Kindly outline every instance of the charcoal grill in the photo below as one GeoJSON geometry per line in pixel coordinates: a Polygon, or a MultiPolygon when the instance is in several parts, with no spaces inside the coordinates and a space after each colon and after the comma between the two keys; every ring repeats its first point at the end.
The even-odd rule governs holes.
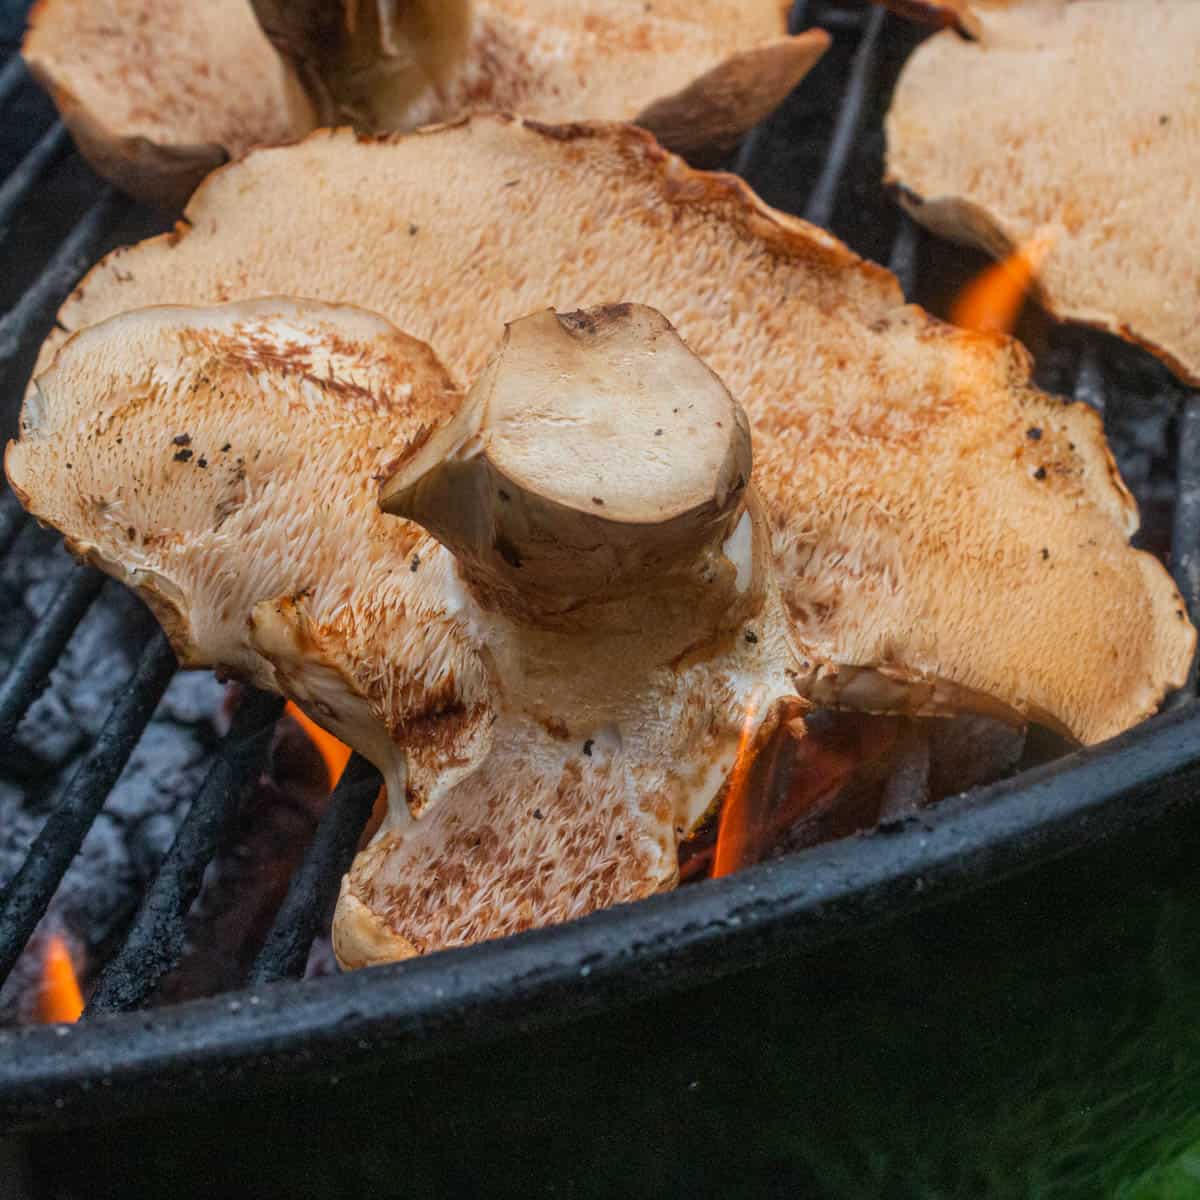
{"type": "MultiPolygon", "coordinates": [[[[184,917],[223,828],[261,763],[282,702],[253,694],[242,705],[123,942],[105,965],[80,1025],[0,1031],[0,1127],[60,1182],[59,1194],[130,1195],[142,1176],[183,1194],[240,1194],[243,1171],[267,1169],[283,1190],[339,1195],[400,1185],[506,1194],[522,1179],[554,1182],[556,1195],[707,1192],[779,1194],[902,1195],[919,1173],[873,1163],[871,1146],[854,1145],[856,1112],[887,1111],[842,1054],[859,1037],[871,1055],[890,1043],[864,992],[876,994],[913,1045],[935,1037],[914,1014],[941,991],[948,1024],[998,1019],[960,980],[981,944],[994,968],[1026,958],[1030,979],[1059,977],[1079,948],[1059,953],[1043,927],[1062,919],[1066,938],[1085,936],[1070,914],[1134,904],[1152,863],[1160,890],[1187,876],[1186,837],[1199,821],[1200,722],[1193,676],[1164,713],[1105,745],[1070,755],[871,836],[839,842],[556,928],[339,978],[298,981],[323,912],[351,858],[379,782],[368,763],[352,759],[242,990],[167,1008],[141,1007],[182,947],[184,917]],[[801,1125],[847,1141],[826,1171],[824,1152],[775,1132],[783,1096],[801,1125]],[[728,1144],[728,1114],[766,1134],[766,1155],[728,1144]],[[802,1049],[784,1033],[796,1025],[816,1031],[802,1049]]],[[[834,231],[896,272],[907,295],[937,298],[948,254],[962,278],[982,260],[929,243],[882,193],[879,115],[897,66],[919,35],[882,11],[852,3],[796,4],[794,26],[822,25],[835,34],[835,48],[785,110],[747,137],[731,166],[771,201],[834,231]]],[[[59,122],[39,134],[0,186],[0,232],[22,237],[21,216],[53,202],[37,275],[9,280],[0,333],[9,432],[35,349],[76,278],[114,241],[155,225],[77,163],[59,122]],[[82,215],[69,224],[56,213],[77,201],[82,215]]],[[[0,979],[11,970],[177,669],[165,637],[148,638],[133,676],[0,902],[0,979]]],[[[0,741],[10,739],[102,586],[98,572],[80,566],[63,584],[0,686],[0,741]]],[[[1200,396],[1178,396],[1174,404],[1174,501],[1169,558],[1194,620],[1200,615],[1200,396]]],[[[1105,411],[1107,338],[1051,330],[1049,356],[1080,398],[1105,411]]],[[[15,53],[0,70],[0,110],[8,114],[32,85],[15,53]]],[[[1088,969],[1102,974],[1138,939],[1122,925],[1122,936],[1091,948],[1088,969]]],[[[8,553],[27,520],[10,494],[0,499],[0,553],[8,553]]],[[[906,1094],[897,1071],[891,1124],[928,1109],[906,1094]]],[[[939,1160],[933,1179],[968,1179],[939,1160]]],[[[1146,394],[1125,403],[1166,403],[1146,394]]]]}

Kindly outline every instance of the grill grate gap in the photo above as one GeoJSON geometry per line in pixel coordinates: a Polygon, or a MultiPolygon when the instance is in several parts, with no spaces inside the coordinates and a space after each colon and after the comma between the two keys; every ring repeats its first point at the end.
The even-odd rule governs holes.
{"type": "Polygon", "coordinates": [[[238,804],[263,766],[284,701],[278,697],[248,690],[206,778],[144,898],[125,942],[104,968],[88,1005],[88,1014],[136,1008],[147,999],[163,975],[177,965],[185,946],[185,917],[200,888],[204,870],[235,815],[238,804]]]}
{"type": "Polygon", "coordinates": [[[29,78],[23,59],[19,53],[13,53],[8,59],[0,70],[0,106],[5,105],[12,96],[29,78]]]}
{"type": "Polygon", "coordinates": [[[910,217],[903,213],[899,220],[897,232],[888,258],[888,267],[898,280],[903,294],[907,299],[911,299],[916,287],[917,265],[920,243],[920,229],[910,217]]]}
{"type": "Polygon", "coordinates": [[[164,634],[156,631],[142,655],[132,681],[111,712],[90,753],[80,762],[61,802],[47,820],[20,869],[0,898],[0,983],[7,978],[104,803],[176,669],[176,660],[164,634]]]}
{"type": "Polygon", "coordinates": [[[374,766],[355,753],[349,763],[321,819],[317,832],[278,912],[273,927],[251,971],[250,983],[261,984],[285,978],[297,978],[303,974],[313,941],[334,900],[341,878],[350,866],[361,833],[370,816],[382,780],[374,766]]]}
{"type": "Polygon", "coordinates": [[[13,494],[8,489],[5,480],[3,493],[0,497],[0,558],[7,553],[26,523],[27,515],[13,494]]]}
{"type": "Polygon", "coordinates": [[[833,135],[824,166],[805,208],[805,219],[826,229],[831,226],[839,188],[862,122],[869,84],[873,77],[881,33],[887,16],[886,9],[875,8],[868,19],[866,30],[853,59],[848,85],[842,96],[833,135]]]}
{"type": "MultiPolygon", "coordinates": [[[[1179,426],[1176,505],[1173,525],[1171,558],[1172,572],[1194,623],[1200,615],[1200,394],[1193,393],[1185,400],[1180,413],[1179,426]]],[[[1195,697],[1197,685],[1197,662],[1193,660],[1186,683],[1172,700],[1173,707],[1195,697]]]]}
{"type": "Polygon", "coordinates": [[[1107,400],[1105,392],[1105,383],[1098,357],[1093,346],[1084,346],[1080,354],[1073,394],[1074,400],[1091,405],[1103,418],[1106,414],[1107,400]]]}
{"type": "Polygon", "coordinates": [[[103,185],[98,198],[60,245],[35,282],[0,321],[0,373],[8,370],[16,358],[35,339],[39,329],[50,321],[54,313],[77,283],[82,274],[93,262],[111,226],[131,204],[109,185],[103,185]]]}
{"type": "Polygon", "coordinates": [[[61,121],[55,123],[39,140],[0,186],[0,233],[2,233],[19,205],[24,201],[31,190],[40,183],[42,176],[65,150],[69,143],[68,133],[61,121]]]}
{"type": "Polygon", "coordinates": [[[87,567],[76,567],[62,585],[0,685],[0,743],[11,738],[22,718],[37,698],[66,645],[103,585],[105,578],[100,571],[87,567]]]}

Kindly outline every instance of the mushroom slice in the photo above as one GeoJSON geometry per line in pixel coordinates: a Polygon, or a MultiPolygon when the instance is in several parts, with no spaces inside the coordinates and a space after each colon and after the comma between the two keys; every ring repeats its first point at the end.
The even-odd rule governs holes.
{"type": "Polygon", "coordinates": [[[340,28],[328,29],[331,8],[255,0],[262,21],[283,53],[291,56],[327,114],[372,131],[403,130],[482,109],[505,110],[544,120],[605,118],[631,120],[651,129],[670,149],[689,154],[729,149],[744,131],[769,116],[827,49],[830,37],[818,28],[790,38],[787,31],[788,4],[775,0],[678,0],[650,5],[631,0],[478,0],[469,29],[464,4],[439,5],[377,0],[372,4],[345,4],[340,28]]]}
{"type": "Polygon", "coordinates": [[[1192,0],[1086,0],[981,0],[974,6],[982,23],[981,39],[971,44],[943,33],[919,46],[901,75],[887,120],[887,178],[899,186],[901,202],[916,219],[934,231],[1002,257],[1044,233],[1050,244],[1035,274],[1041,301],[1053,315],[1109,331],[1150,349],[1188,383],[1200,383],[1200,332],[1195,301],[1200,292],[1200,247],[1185,223],[1197,204],[1196,178],[1200,172],[1200,92],[1194,84],[1200,49],[1200,6],[1192,0]]]}
{"type": "Polygon", "coordinates": [[[831,40],[822,29],[787,36],[788,4],[773,0],[669,0],[649,6],[636,0],[583,0],[569,5],[553,0],[481,0],[472,48],[443,102],[419,115],[417,120],[491,107],[549,121],[598,118],[630,120],[650,129],[668,149],[693,156],[730,149],[741,135],[771,113],[823,55],[831,40]]]}
{"type": "Polygon", "coordinates": [[[850,706],[934,712],[971,708],[1045,720],[1090,743],[1141,720],[1185,676],[1195,637],[1177,592],[1160,563],[1127,546],[1138,519],[1093,415],[1033,390],[1026,354],[1010,339],[955,330],[904,303],[894,279],[821,231],[768,208],[731,177],[693,171],[638,129],[602,125],[550,128],[503,118],[479,117],[437,130],[366,144],[346,133],[317,134],[295,147],[260,151],[214,175],[192,199],[187,230],[112,255],[92,272],[58,315],[67,330],[149,303],[319,289],[327,298],[361,303],[428,341],[464,379],[478,373],[500,334],[498,314],[599,304],[624,295],[657,307],[741,400],[754,426],[760,488],[770,520],[784,602],[815,663],[811,690],[850,706]]]}
{"type": "Polygon", "coordinates": [[[199,4],[183,0],[41,0],[32,9],[22,51],[31,72],[49,92],[79,148],[98,173],[142,200],[178,208],[206,174],[231,155],[235,157],[257,143],[277,144],[303,135],[315,127],[315,112],[300,86],[259,27],[247,0],[208,0],[199,4]]]}
{"type": "Polygon", "coordinates": [[[729,149],[743,132],[770,114],[823,54],[830,38],[817,29],[789,38],[784,0],[705,0],[646,5],[636,0],[483,0],[473,14],[470,0],[219,0],[198,4],[174,0],[38,0],[22,49],[31,70],[51,94],[82,152],[98,172],[140,200],[178,208],[210,169],[255,145],[288,143],[322,124],[351,123],[366,133],[410,128],[480,109],[509,109],[544,119],[638,119],[681,153],[729,149]]]}
{"type": "Polygon", "coordinates": [[[407,793],[414,809],[421,809],[489,739],[491,695],[477,648],[447,602],[450,557],[416,527],[379,514],[373,478],[407,440],[418,438],[456,409],[460,395],[427,346],[394,330],[385,320],[352,308],[269,299],[209,309],[157,308],[122,315],[72,337],[38,380],[22,411],[20,438],[6,449],[5,469],[15,493],[39,521],[60,528],[73,552],[138,590],[160,619],[183,666],[213,668],[290,695],[317,721],[373,760],[385,775],[394,805],[407,793]]]}
{"type": "Polygon", "coordinates": [[[544,311],[515,323],[453,420],[445,421],[459,396],[426,348],[361,310],[268,299],[209,309],[157,308],[121,315],[72,337],[39,379],[5,463],[13,488],[38,519],[61,528],[73,550],[139,590],[158,612],[185,666],[215,665],[287,694],[386,772],[389,812],[345,884],[334,927],[339,958],[350,967],[542,925],[671,887],[677,878],[677,843],[713,808],[740,748],[804,709],[793,684],[801,669],[773,577],[766,524],[750,483],[749,423],[719,379],[690,352],[659,313],[626,305],[560,316],[544,311]],[[388,511],[426,524],[447,548],[377,508],[378,476],[388,511]]]}

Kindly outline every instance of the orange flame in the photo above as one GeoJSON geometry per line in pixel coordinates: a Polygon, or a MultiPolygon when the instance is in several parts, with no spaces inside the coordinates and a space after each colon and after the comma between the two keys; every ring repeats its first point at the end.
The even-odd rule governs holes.
{"type": "Polygon", "coordinates": [[[1043,231],[1001,261],[985,270],[970,283],[952,305],[950,318],[953,323],[963,328],[980,332],[1009,332],[1014,328],[1034,279],[1053,243],[1053,236],[1043,231]]]}
{"type": "Polygon", "coordinates": [[[43,966],[43,977],[37,1001],[37,1018],[42,1023],[68,1023],[77,1021],[83,1012],[84,1003],[67,944],[61,936],[55,934],[49,939],[43,966]]]}
{"type": "MultiPolygon", "coordinates": [[[[762,778],[749,785],[751,757],[745,730],[715,835],[704,829],[680,848],[680,880],[727,874],[760,860],[798,821],[833,820],[837,828],[838,805],[848,801],[844,834],[864,826],[853,824],[862,816],[854,807],[855,788],[885,778],[889,758],[901,744],[905,726],[904,719],[839,713],[831,727],[815,731],[800,720],[785,722],[754,761],[762,760],[762,778]],[[787,783],[783,790],[766,781],[779,779],[781,770],[787,783]]],[[[754,714],[752,708],[747,715],[748,727],[754,714]]]]}
{"type": "Polygon", "coordinates": [[[285,712],[300,724],[320,753],[326,765],[331,789],[335,787],[341,776],[351,755],[350,748],[318,725],[293,702],[289,701],[285,707],[285,712]]]}
{"type": "Polygon", "coordinates": [[[749,777],[752,760],[751,750],[760,700],[760,696],[756,691],[748,701],[735,759],[721,811],[711,873],[714,878],[732,873],[744,865],[753,820],[749,810],[749,777]]]}

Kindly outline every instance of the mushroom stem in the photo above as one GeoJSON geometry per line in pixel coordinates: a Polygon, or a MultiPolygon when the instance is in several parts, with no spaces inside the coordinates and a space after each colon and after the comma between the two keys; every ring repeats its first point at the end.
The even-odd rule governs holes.
{"type": "Polygon", "coordinates": [[[562,631],[627,631],[633,621],[660,627],[666,617],[696,633],[736,623],[761,603],[761,568],[746,492],[752,464],[748,420],[719,378],[689,350],[664,316],[644,306],[621,304],[572,313],[537,312],[508,326],[500,349],[477,380],[456,417],[397,464],[380,489],[383,510],[420,523],[455,554],[461,572],[480,604],[526,625],[562,631]]]}

